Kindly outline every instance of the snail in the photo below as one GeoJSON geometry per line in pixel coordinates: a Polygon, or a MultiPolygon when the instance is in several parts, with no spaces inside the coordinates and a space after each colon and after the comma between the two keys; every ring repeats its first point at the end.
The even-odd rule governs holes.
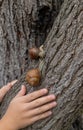
{"type": "Polygon", "coordinates": [[[43,49],[43,45],[39,47],[40,48],[34,47],[29,49],[29,54],[31,59],[36,59],[40,57],[41,58],[43,58],[45,54],[43,49]]]}
{"type": "Polygon", "coordinates": [[[35,47],[29,49],[29,54],[31,59],[37,59],[39,56],[39,48],[35,47]]]}
{"type": "Polygon", "coordinates": [[[39,47],[40,48],[34,47],[29,49],[29,54],[31,59],[35,59],[40,58],[39,68],[32,69],[27,72],[26,77],[26,81],[30,84],[28,85],[34,86],[38,86],[40,82],[42,74],[43,58],[45,54],[43,47],[43,45],[39,47]]]}
{"type": "Polygon", "coordinates": [[[41,71],[37,68],[33,69],[32,69],[27,72],[26,76],[26,80],[29,84],[30,85],[34,87],[34,86],[38,86],[40,82],[41,78],[41,71]]]}

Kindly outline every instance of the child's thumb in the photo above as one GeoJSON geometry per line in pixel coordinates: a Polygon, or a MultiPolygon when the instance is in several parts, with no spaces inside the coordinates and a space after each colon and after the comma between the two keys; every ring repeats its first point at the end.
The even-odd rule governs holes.
{"type": "Polygon", "coordinates": [[[26,88],[23,84],[21,88],[21,89],[16,96],[17,97],[24,96],[26,93],[26,88]]]}

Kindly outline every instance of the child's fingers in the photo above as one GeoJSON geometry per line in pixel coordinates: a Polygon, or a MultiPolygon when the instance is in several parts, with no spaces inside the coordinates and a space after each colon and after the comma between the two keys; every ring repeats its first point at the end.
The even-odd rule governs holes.
{"type": "Polygon", "coordinates": [[[33,123],[41,119],[43,119],[52,115],[52,112],[50,111],[48,111],[44,113],[36,116],[32,118],[32,121],[33,123]]]}
{"type": "Polygon", "coordinates": [[[10,88],[19,80],[14,80],[12,81],[5,86],[10,88]]]}
{"type": "Polygon", "coordinates": [[[26,87],[27,86],[22,85],[21,89],[15,97],[18,98],[16,97],[24,96],[25,95],[27,90],[26,87]]]}
{"type": "Polygon", "coordinates": [[[14,80],[10,82],[6,85],[1,88],[3,91],[7,91],[19,80],[14,80]]]}
{"type": "Polygon", "coordinates": [[[48,90],[46,89],[42,89],[37,91],[36,91],[27,95],[23,98],[26,98],[24,99],[26,102],[30,102],[38,98],[47,94],[48,92],[48,90]]]}
{"type": "Polygon", "coordinates": [[[30,114],[33,116],[43,113],[50,110],[56,106],[58,104],[56,102],[52,102],[50,103],[49,103],[45,105],[39,107],[32,110],[31,110],[30,114]]]}
{"type": "Polygon", "coordinates": [[[56,96],[55,98],[55,95],[52,94],[52,95],[45,96],[37,99],[31,102],[30,105],[31,110],[32,108],[36,108],[37,107],[45,104],[54,100],[55,100],[56,96]]]}
{"type": "Polygon", "coordinates": [[[11,83],[10,81],[11,85],[13,85],[19,80],[13,80],[11,83]]]}
{"type": "Polygon", "coordinates": [[[13,85],[18,81],[16,80],[15,80],[11,82],[1,88],[4,93],[8,92],[13,85]]]}
{"type": "Polygon", "coordinates": [[[3,98],[10,89],[17,81],[18,80],[15,80],[11,82],[4,86],[0,89],[0,100],[1,102],[3,98]]]}
{"type": "Polygon", "coordinates": [[[4,96],[5,96],[9,89],[4,86],[4,88],[3,86],[0,90],[0,102],[1,102],[4,96]]]}

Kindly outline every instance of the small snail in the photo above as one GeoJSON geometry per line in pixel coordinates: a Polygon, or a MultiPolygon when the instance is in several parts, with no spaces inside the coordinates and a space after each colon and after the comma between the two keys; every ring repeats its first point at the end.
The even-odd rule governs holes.
{"type": "Polygon", "coordinates": [[[26,77],[26,81],[32,86],[38,86],[40,82],[41,78],[41,73],[39,69],[37,67],[36,69],[32,69],[27,72],[26,77]]]}
{"type": "Polygon", "coordinates": [[[29,49],[29,54],[31,59],[37,59],[39,56],[39,48],[35,47],[29,49]]]}
{"type": "Polygon", "coordinates": [[[39,48],[35,47],[29,49],[29,54],[31,59],[36,59],[40,57],[41,58],[43,58],[45,53],[44,54],[43,46],[44,45],[40,46],[39,48]]]}

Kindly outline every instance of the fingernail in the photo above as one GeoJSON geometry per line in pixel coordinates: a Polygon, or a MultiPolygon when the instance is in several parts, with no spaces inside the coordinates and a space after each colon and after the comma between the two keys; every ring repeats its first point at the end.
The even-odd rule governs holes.
{"type": "Polygon", "coordinates": [[[24,85],[21,85],[21,89],[25,88],[24,87],[24,85]]]}
{"type": "Polygon", "coordinates": [[[52,106],[56,106],[57,104],[58,103],[54,102],[53,101],[52,106]]]}
{"type": "Polygon", "coordinates": [[[46,89],[41,90],[45,93],[47,93],[49,91],[46,89]]]}
{"type": "Polygon", "coordinates": [[[52,115],[52,111],[48,111],[50,112],[47,114],[52,115]]]}
{"type": "Polygon", "coordinates": [[[11,82],[11,85],[13,85],[19,80],[15,80],[11,82]]]}
{"type": "Polygon", "coordinates": [[[10,81],[8,84],[7,82],[7,86],[10,86],[11,85],[10,81]]]}
{"type": "Polygon", "coordinates": [[[50,95],[51,100],[52,99],[55,99],[55,95],[50,95]]]}

